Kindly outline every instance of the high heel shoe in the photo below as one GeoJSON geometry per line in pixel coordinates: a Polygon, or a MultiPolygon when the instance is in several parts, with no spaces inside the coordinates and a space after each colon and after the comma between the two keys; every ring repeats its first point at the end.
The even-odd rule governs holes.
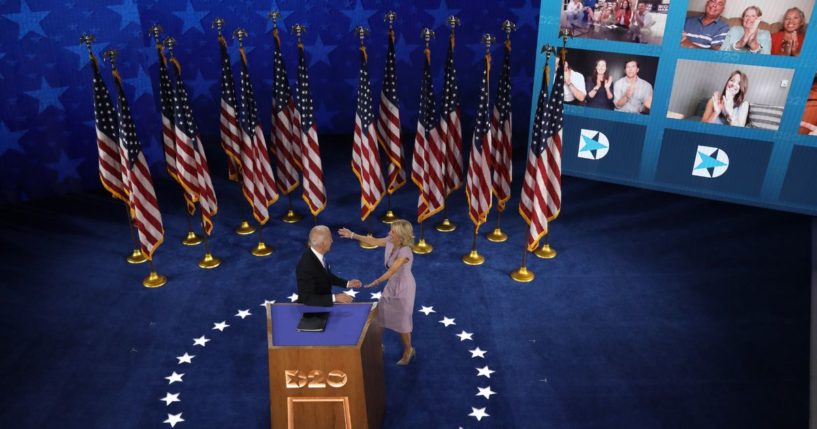
{"type": "Polygon", "coordinates": [[[401,359],[395,364],[400,365],[408,365],[413,358],[414,358],[416,354],[416,350],[412,346],[408,359],[401,359]]]}

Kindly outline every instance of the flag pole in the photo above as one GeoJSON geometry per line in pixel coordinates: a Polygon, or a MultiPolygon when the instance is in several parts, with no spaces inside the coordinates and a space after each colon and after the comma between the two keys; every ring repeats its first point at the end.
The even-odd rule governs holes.
{"type": "Polygon", "coordinates": [[[528,270],[526,266],[526,258],[528,251],[526,243],[523,247],[523,252],[521,266],[515,270],[510,273],[510,276],[514,281],[526,283],[534,280],[535,276],[533,272],[528,270]]]}
{"type": "Polygon", "coordinates": [[[391,207],[391,192],[387,190],[387,210],[384,215],[379,218],[382,223],[389,224],[394,223],[398,218],[392,210],[391,207]]]}
{"type": "MultiPolygon", "coordinates": [[[[499,243],[509,240],[507,234],[502,231],[501,226],[501,217],[505,208],[503,204],[498,203],[497,212],[497,219],[496,226],[492,232],[486,235],[486,237],[489,241],[499,243]]],[[[502,22],[502,30],[506,33],[505,47],[507,48],[505,55],[508,55],[511,40],[510,38],[511,32],[516,31],[516,25],[508,19],[502,22]]],[[[499,122],[498,127],[504,126],[499,122]]],[[[513,136],[508,136],[509,140],[513,136]]],[[[509,163],[513,162],[509,158],[509,163]]],[[[507,109],[511,109],[509,105],[507,109]]],[[[510,195],[507,196],[509,199],[510,195]]]]}
{"type": "MultiPolygon", "coordinates": [[[[133,231],[133,217],[131,214],[131,204],[127,205],[128,215],[131,219],[132,230],[131,230],[132,236],[137,245],[140,254],[148,261],[150,268],[150,273],[143,281],[143,286],[149,288],[157,288],[163,286],[167,281],[166,277],[157,273],[152,261],[152,255],[146,255],[141,248],[141,241],[137,241],[137,238],[133,231]]],[[[108,49],[103,54],[103,60],[106,59],[110,62],[113,76],[117,84],[117,91],[121,93],[121,84],[118,71],[116,65],[116,58],[118,55],[118,51],[114,49],[108,49]]],[[[119,142],[120,150],[124,150],[121,140],[119,142]]],[[[121,115],[120,117],[120,125],[121,123],[121,115]]],[[[120,131],[120,139],[121,137],[121,129],[120,131]]],[[[133,198],[132,194],[129,198],[133,198]]]]}
{"type": "Polygon", "coordinates": [[[271,255],[273,253],[273,249],[265,244],[262,237],[262,231],[264,225],[260,224],[256,231],[258,236],[258,244],[250,251],[254,256],[263,257],[271,255]]]}
{"type": "MultiPolygon", "coordinates": [[[[465,264],[474,266],[481,265],[485,262],[485,257],[477,252],[477,240],[480,223],[476,223],[474,227],[471,250],[468,254],[462,256],[462,260],[465,264]]],[[[482,43],[486,45],[485,64],[485,88],[490,88],[490,67],[491,57],[490,53],[491,45],[495,42],[495,38],[491,34],[487,33],[482,36],[482,43]]],[[[482,146],[483,154],[490,153],[490,147],[482,146]]],[[[487,112],[488,99],[486,90],[485,108],[487,112]]],[[[491,192],[489,188],[487,197],[490,203],[491,192]]],[[[468,195],[468,187],[466,187],[466,195],[468,195]]],[[[482,220],[480,215],[476,220],[482,220]]],[[[469,165],[469,169],[476,168],[469,165]]],[[[485,132],[490,133],[490,128],[485,132]]],[[[478,109],[482,109],[482,103],[478,109]]],[[[473,162],[473,155],[470,161],[473,162]]],[[[472,145],[472,150],[476,149],[472,145]]],[[[490,210],[490,204],[487,209],[490,210]]],[[[475,128],[475,134],[477,132],[475,128]]]]}
{"type": "MultiPolygon", "coordinates": [[[[533,281],[536,275],[531,271],[527,269],[526,262],[526,258],[528,251],[527,241],[524,242],[523,249],[523,253],[520,267],[510,273],[510,276],[514,281],[527,283],[533,281]]],[[[546,88],[549,84],[549,62],[551,56],[555,50],[555,48],[549,44],[545,44],[540,50],[546,54],[546,58],[543,72],[544,74],[544,80],[543,84],[546,88]]]]}
{"type": "MultiPolygon", "coordinates": [[[[448,216],[448,208],[447,201],[449,196],[447,194],[444,199],[443,214],[443,220],[435,225],[435,229],[440,232],[453,232],[457,227],[456,223],[451,222],[448,216]]],[[[449,37],[449,49],[453,49],[455,34],[455,28],[461,25],[461,21],[457,16],[452,15],[447,18],[447,22],[451,29],[449,37]]],[[[446,140],[446,148],[448,142],[446,140]]],[[[448,156],[446,150],[446,158],[448,156]]],[[[444,176],[443,180],[445,180],[444,176]]]]}
{"type": "Polygon", "coordinates": [[[420,220],[420,238],[418,242],[412,247],[412,251],[416,254],[430,254],[433,250],[433,246],[425,241],[424,234],[424,222],[420,220]]]}
{"type": "MultiPolygon", "coordinates": [[[[557,251],[549,245],[547,237],[549,233],[546,233],[542,238],[543,242],[542,246],[533,253],[538,257],[544,259],[554,259],[557,255],[557,251]]],[[[560,54],[560,58],[563,65],[566,60],[566,44],[568,39],[573,37],[572,31],[565,29],[559,32],[562,40],[562,48],[560,54]]],[[[548,222],[552,221],[554,219],[548,219],[548,222]]]]}
{"type": "Polygon", "coordinates": [[[167,277],[163,275],[157,273],[155,267],[153,263],[152,258],[148,259],[150,268],[150,272],[148,276],[143,280],[143,286],[147,288],[158,288],[164,286],[167,282],[167,277]]]}
{"type": "Polygon", "coordinates": [[[288,208],[287,213],[282,217],[282,221],[286,223],[290,223],[290,224],[299,222],[303,218],[301,215],[294,211],[291,194],[293,192],[287,193],[288,208]]]}
{"type": "MultiPolygon", "coordinates": [[[[190,212],[191,205],[184,196],[184,188],[183,191],[183,198],[187,209],[188,230],[187,234],[181,241],[184,246],[196,246],[202,242],[202,238],[193,230],[192,221],[193,213],[190,212]]],[[[148,31],[149,37],[153,37],[155,40],[156,47],[159,52],[159,59],[164,62],[163,50],[166,45],[172,52],[173,38],[166,38],[164,43],[161,41],[160,34],[163,30],[159,24],[153,24],[148,31]]],[[[178,183],[179,181],[177,175],[175,166],[167,166],[168,172],[178,183]]],[[[164,106],[161,113],[164,118],[164,106]]],[[[166,159],[169,155],[165,151],[166,159]]],[[[196,210],[194,205],[192,210],[196,210]]],[[[166,137],[163,134],[163,139],[166,137]]]]}
{"type": "MultiPolygon", "coordinates": [[[[288,208],[286,214],[280,219],[285,223],[296,223],[303,219],[303,216],[296,212],[293,207],[291,195],[295,188],[292,188],[287,194],[288,208]]],[[[278,10],[273,10],[268,13],[268,18],[273,21],[273,34],[276,44],[280,44],[280,42],[277,33],[277,20],[281,17],[281,12],[278,10]]],[[[276,156],[280,156],[280,154],[276,154],[276,156]]]]}
{"type": "Polygon", "coordinates": [[[136,236],[135,230],[132,219],[129,206],[125,204],[126,211],[130,233],[133,242],[135,247],[131,254],[126,258],[127,262],[131,264],[141,264],[147,261],[147,259],[142,251],[138,240],[136,236]]]}
{"type": "Polygon", "coordinates": [[[217,267],[221,264],[221,260],[211,254],[208,241],[209,236],[206,232],[205,224],[201,224],[204,231],[204,239],[203,241],[205,250],[205,254],[202,259],[198,261],[198,266],[203,269],[212,269],[217,267]]]}
{"type": "MultiPolygon", "coordinates": [[[[390,224],[399,219],[392,210],[391,201],[391,197],[393,190],[390,183],[387,192],[387,210],[385,214],[379,218],[382,223],[390,224]]],[[[398,15],[393,11],[389,11],[384,16],[384,21],[388,22],[389,37],[393,46],[394,39],[394,22],[398,15]]],[[[399,131],[398,133],[398,141],[400,138],[399,131]]],[[[402,169],[402,164],[400,168],[402,169]]]]}

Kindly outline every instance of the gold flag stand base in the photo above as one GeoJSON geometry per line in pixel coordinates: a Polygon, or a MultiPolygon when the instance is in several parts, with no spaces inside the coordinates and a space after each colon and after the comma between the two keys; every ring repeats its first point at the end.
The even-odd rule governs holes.
{"type": "Polygon", "coordinates": [[[533,281],[535,277],[534,273],[528,270],[526,266],[522,266],[515,270],[510,273],[510,277],[515,281],[525,283],[533,281]]]}
{"type": "Polygon", "coordinates": [[[239,235],[250,235],[254,233],[255,232],[255,228],[250,225],[245,219],[236,229],[235,232],[239,235]]]}
{"type": "Polygon", "coordinates": [[[182,244],[186,246],[195,246],[202,243],[203,239],[202,237],[198,235],[193,231],[192,230],[188,232],[186,237],[182,240],[182,244]]]}
{"type": "Polygon", "coordinates": [[[380,221],[383,223],[388,224],[394,223],[398,218],[394,213],[392,210],[387,210],[387,211],[384,215],[380,217],[380,221]]]}
{"type": "Polygon", "coordinates": [[[440,232],[451,232],[455,230],[456,230],[457,226],[453,223],[446,217],[441,222],[436,225],[435,224],[435,229],[440,232]]]}
{"type": "Polygon", "coordinates": [[[198,261],[198,266],[203,269],[212,269],[217,267],[221,264],[221,260],[219,258],[215,257],[209,252],[207,252],[202,259],[198,261]]]}
{"type": "Polygon", "coordinates": [[[150,273],[143,281],[143,286],[147,288],[157,288],[162,286],[167,283],[167,277],[159,274],[155,270],[150,272],[150,273]]]}
{"type": "MultiPolygon", "coordinates": [[[[359,245],[361,248],[369,250],[377,248],[377,246],[364,243],[363,241],[358,241],[359,245]]],[[[368,234],[365,236],[369,237],[372,237],[372,234],[368,234]]]]}
{"type": "Polygon", "coordinates": [[[131,264],[141,264],[147,261],[147,259],[142,252],[141,249],[137,248],[138,249],[134,249],[132,253],[126,258],[127,262],[131,264]]]}
{"type": "Polygon", "coordinates": [[[485,261],[485,256],[481,255],[474,249],[467,254],[462,257],[462,260],[465,264],[474,266],[478,265],[482,265],[485,261]]]}
{"type": "Polygon", "coordinates": [[[289,209],[282,219],[282,221],[286,223],[290,223],[290,224],[299,222],[303,218],[302,216],[291,209],[289,209]]]}
{"type": "Polygon", "coordinates": [[[423,239],[421,239],[412,247],[412,251],[416,254],[428,254],[432,252],[433,246],[427,242],[423,239]]]}
{"type": "Polygon", "coordinates": [[[552,259],[557,256],[557,252],[547,244],[543,244],[542,247],[533,252],[537,257],[544,259],[552,259]]]}
{"type": "Polygon", "coordinates": [[[490,233],[485,236],[489,241],[497,243],[504,242],[508,240],[508,236],[500,229],[502,228],[497,227],[490,233]]]}
{"type": "Polygon", "coordinates": [[[263,241],[259,241],[256,247],[251,250],[251,253],[255,256],[262,257],[271,255],[273,253],[273,249],[267,246],[263,241]]]}

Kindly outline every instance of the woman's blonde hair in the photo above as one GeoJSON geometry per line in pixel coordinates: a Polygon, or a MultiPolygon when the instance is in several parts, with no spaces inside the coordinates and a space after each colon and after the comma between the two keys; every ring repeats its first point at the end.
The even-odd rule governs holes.
{"type": "Polygon", "coordinates": [[[411,223],[403,219],[399,219],[391,224],[391,228],[395,231],[400,238],[400,246],[414,246],[414,241],[413,228],[411,223]]]}

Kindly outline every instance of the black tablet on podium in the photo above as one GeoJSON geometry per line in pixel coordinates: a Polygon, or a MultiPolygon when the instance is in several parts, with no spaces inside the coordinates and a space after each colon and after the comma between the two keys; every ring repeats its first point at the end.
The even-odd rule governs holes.
{"type": "Polygon", "coordinates": [[[304,312],[297,326],[297,330],[303,332],[324,332],[329,314],[329,312],[304,312]]]}

